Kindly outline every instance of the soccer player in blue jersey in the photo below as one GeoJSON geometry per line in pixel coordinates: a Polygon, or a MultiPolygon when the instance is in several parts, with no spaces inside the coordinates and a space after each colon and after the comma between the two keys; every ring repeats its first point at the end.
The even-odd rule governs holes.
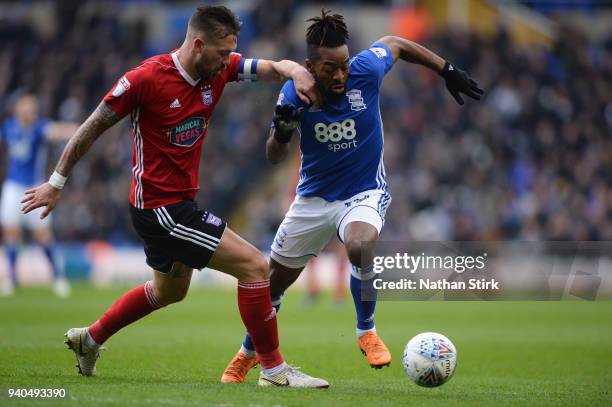
{"type": "MultiPolygon", "coordinates": [[[[367,244],[378,239],[391,198],[385,178],[383,159],[383,131],[379,105],[379,94],[384,77],[398,59],[426,66],[445,78],[447,88],[460,105],[464,103],[460,93],[479,100],[483,90],[466,73],[427,49],[413,42],[394,36],[383,37],[351,59],[347,47],[348,31],[343,16],[322,11],[321,16],[313,18],[307,32],[308,58],[305,65],[313,75],[324,101],[321,106],[309,106],[298,99],[293,82],[287,81],[280,92],[267,146],[267,157],[273,164],[282,161],[289,152],[289,142],[295,129],[299,131],[302,163],[296,197],[278,230],[271,249],[271,292],[273,304],[279,307],[284,292],[297,278],[310,258],[317,255],[335,234],[343,242],[352,267],[350,286],[356,310],[358,346],[372,367],[381,368],[390,364],[391,354],[377,333],[374,323],[375,301],[362,301],[362,289],[373,294],[372,245],[367,244]]],[[[257,358],[248,335],[240,350],[227,367],[222,377],[221,382],[243,382],[251,366],[257,365],[257,358]]]]}
{"type": "Polygon", "coordinates": [[[70,292],[70,287],[65,277],[59,254],[54,246],[49,217],[41,220],[37,213],[22,214],[20,210],[23,192],[44,180],[49,142],[66,140],[78,129],[74,123],[49,121],[38,116],[38,103],[35,96],[27,94],[19,97],[15,104],[14,115],[0,125],[0,140],[5,146],[8,156],[8,169],[7,176],[3,184],[0,209],[0,224],[2,224],[5,249],[9,267],[9,277],[1,287],[0,294],[5,296],[12,294],[17,283],[16,265],[18,252],[17,245],[21,242],[23,226],[29,228],[35,241],[41,246],[51,265],[54,279],[53,290],[58,297],[67,297],[70,292]]]}

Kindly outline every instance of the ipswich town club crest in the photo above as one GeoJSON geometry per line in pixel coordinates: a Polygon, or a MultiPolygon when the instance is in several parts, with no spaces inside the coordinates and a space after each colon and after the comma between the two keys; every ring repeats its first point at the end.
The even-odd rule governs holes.
{"type": "Polygon", "coordinates": [[[216,226],[220,226],[222,224],[222,220],[218,217],[211,213],[205,212],[203,219],[203,221],[205,217],[205,222],[216,226]]]}
{"type": "Polygon", "coordinates": [[[204,90],[201,92],[202,98],[203,103],[207,106],[211,105],[213,102],[213,93],[212,89],[206,89],[208,90],[204,90]]]}

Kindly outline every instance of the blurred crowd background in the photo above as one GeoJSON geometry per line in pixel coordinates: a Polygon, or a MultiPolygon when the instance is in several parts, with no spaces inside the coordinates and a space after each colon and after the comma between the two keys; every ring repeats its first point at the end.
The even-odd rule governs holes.
{"type": "MultiPolygon", "coordinates": [[[[457,105],[445,88],[443,80],[429,70],[399,61],[386,79],[380,101],[385,131],[385,161],[392,198],[382,238],[391,240],[612,240],[612,26],[593,34],[586,24],[572,24],[571,15],[593,18],[611,10],[591,0],[569,10],[552,2],[526,2],[517,6],[554,30],[528,38],[516,36],[514,27],[501,21],[486,29],[473,28],[471,24],[441,24],[435,13],[443,2],[364,2],[352,1],[317,3],[277,0],[230,3],[244,22],[238,50],[248,57],[304,59],[305,16],[314,15],[321,6],[346,13],[352,37],[351,50],[354,54],[385,33],[407,34],[471,74],[486,91],[483,101],[457,105]],[[362,21],[370,12],[391,22],[373,27],[362,21]],[[410,16],[403,26],[392,15],[410,16]]],[[[33,7],[33,2],[2,2],[0,16],[0,121],[9,117],[16,96],[28,91],[38,96],[42,115],[53,119],[81,122],[122,74],[152,54],[169,51],[180,44],[188,16],[196,4],[192,2],[130,1],[56,1],[33,7]]],[[[199,202],[229,220],[231,226],[262,249],[267,249],[290,201],[297,164],[273,166],[265,161],[265,144],[272,111],[280,86],[259,84],[229,84],[213,118],[204,147],[199,202]]],[[[131,144],[129,120],[125,120],[98,140],[88,155],[78,164],[54,213],[54,232],[61,243],[106,240],[114,244],[137,243],[128,214],[128,195],[131,178],[131,144]]],[[[58,143],[50,151],[50,165],[55,162],[64,146],[58,143]]],[[[499,7],[496,2],[468,1],[493,10],[499,7]]]]}

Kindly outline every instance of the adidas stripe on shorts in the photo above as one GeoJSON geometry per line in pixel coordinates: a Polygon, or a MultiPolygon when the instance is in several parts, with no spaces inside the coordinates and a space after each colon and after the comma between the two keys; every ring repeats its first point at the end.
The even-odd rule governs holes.
{"type": "Polygon", "coordinates": [[[192,201],[182,201],[177,203],[153,209],[140,209],[130,206],[130,211],[133,225],[139,236],[143,239],[147,264],[155,270],[164,273],[170,272],[173,263],[177,261],[195,269],[202,269],[207,265],[219,244],[227,223],[210,212],[199,209],[197,204],[192,201]]]}

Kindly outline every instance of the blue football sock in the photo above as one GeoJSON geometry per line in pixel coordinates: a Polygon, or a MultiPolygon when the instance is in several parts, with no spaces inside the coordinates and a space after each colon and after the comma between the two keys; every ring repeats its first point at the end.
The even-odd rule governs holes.
{"type": "Polygon", "coordinates": [[[17,286],[17,279],[16,268],[18,252],[16,246],[12,244],[7,244],[5,248],[6,254],[8,260],[9,266],[9,277],[14,286],[17,286]]]}
{"type": "Polygon", "coordinates": [[[355,306],[357,323],[357,330],[370,330],[374,329],[374,315],[376,303],[377,290],[374,289],[373,284],[375,275],[372,264],[364,268],[360,268],[353,266],[350,279],[350,287],[355,306]],[[372,301],[362,301],[362,294],[366,293],[368,299],[372,299],[372,301]]]}
{"type": "Polygon", "coordinates": [[[61,256],[58,252],[57,248],[52,245],[41,245],[42,248],[51,265],[54,279],[58,279],[59,278],[64,277],[64,272],[62,264],[61,256]]]}
{"type": "MultiPolygon", "coordinates": [[[[251,352],[255,352],[254,344],[253,343],[247,331],[242,347],[243,346],[247,351],[251,352]]],[[[283,297],[283,295],[278,296],[280,297],[274,298],[272,300],[272,304],[278,314],[278,310],[279,311],[283,297]]]]}

